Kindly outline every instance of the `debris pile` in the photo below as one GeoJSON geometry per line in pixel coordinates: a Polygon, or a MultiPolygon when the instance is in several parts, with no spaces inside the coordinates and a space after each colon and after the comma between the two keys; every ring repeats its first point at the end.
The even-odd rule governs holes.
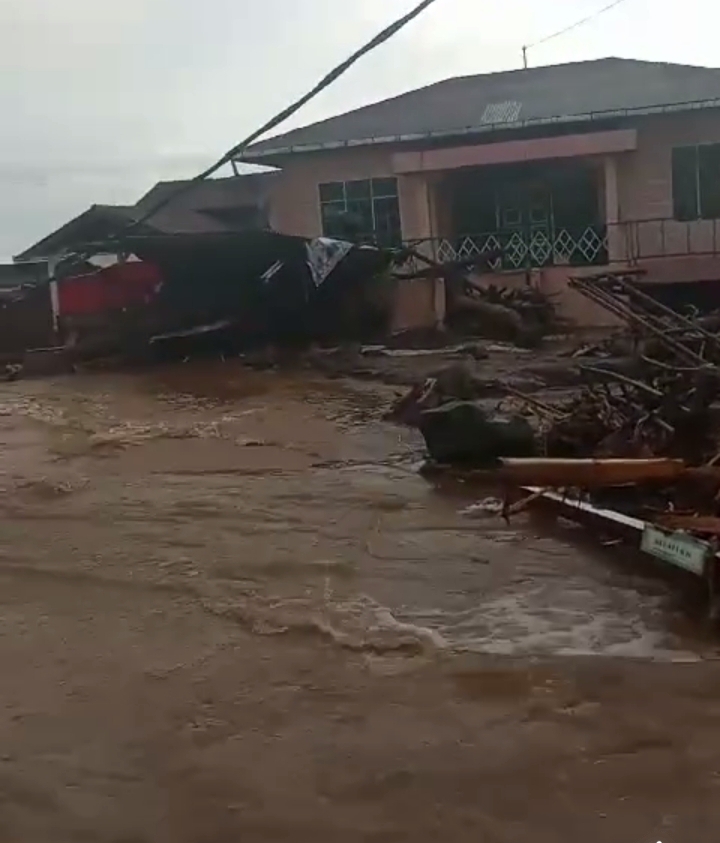
{"type": "Polygon", "coordinates": [[[527,346],[537,345],[544,337],[557,331],[559,324],[554,304],[550,297],[531,285],[521,288],[504,288],[492,284],[486,287],[479,284],[470,276],[465,278],[465,288],[459,292],[456,287],[449,296],[448,307],[448,320],[450,325],[467,333],[473,333],[496,339],[505,339],[527,346]]]}
{"type": "Polygon", "coordinates": [[[672,372],[648,364],[642,379],[633,380],[613,371],[587,366],[581,368],[588,384],[578,394],[566,402],[539,409],[535,401],[528,409],[540,417],[545,451],[548,455],[562,457],[609,456],[637,457],[660,456],[674,456],[683,458],[691,465],[701,464],[717,453],[719,436],[718,415],[713,406],[720,393],[720,378],[716,373],[700,370],[696,373],[672,372]]]}
{"type": "MultiPolygon", "coordinates": [[[[646,519],[665,528],[720,536],[720,427],[720,326],[715,315],[704,318],[678,313],[651,298],[629,276],[603,276],[573,281],[575,289],[623,318],[633,341],[634,353],[630,360],[633,377],[600,364],[578,363],[585,384],[579,393],[568,401],[540,407],[530,396],[525,408],[539,419],[544,453],[553,458],[588,459],[606,463],[626,459],[630,468],[623,482],[613,481],[609,474],[603,483],[593,485],[586,476],[581,483],[566,473],[562,483],[539,483],[548,487],[578,490],[580,495],[596,504],[646,519]],[[643,473],[644,464],[659,459],[677,468],[653,477],[643,473]]],[[[539,468],[530,485],[543,481],[539,468]]]]}
{"type": "Polygon", "coordinates": [[[552,408],[553,418],[545,420],[547,452],[564,456],[608,455],[665,456],[681,457],[691,465],[699,465],[716,457],[720,436],[720,409],[716,405],[720,395],[720,322],[714,315],[703,319],[679,313],[658,302],[641,289],[637,282],[638,273],[623,275],[603,275],[571,281],[575,290],[622,318],[632,339],[634,351],[629,361],[633,377],[603,365],[579,362],[579,370],[585,383],[583,391],[566,405],[552,408]]]}
{"type": "Polygon", "coordinates": [[[576,289],[625,318],[636,352],[619,368],[603,361],[573,360],[582,385],[574,395],[558,400],[521,393],[508,384],[507,391],[519,412],[502,416],[479,407],[477,382],[461,366],[414,388],[394,409],[394,418],[416,425],[422,433],[434,468],[478,476],[512,486],[562,490],[598,505],[665,523],[662,519],[678,518],[720,536],[720,335],[712,330],[712,322],[676,312],[653,300],[626,277],[601,276],[573,282],[576,289]]]}
{"type": "MultiPolygon", "coordinates": [[[[625,327],[624,341],[629,341],[631,355],[640,361],[656,360],[673,363],[677,366],[706,367],[711,364],[720,364],[720,314],[714,313],[699,316],[695,310],[685,315],[668,307],[647,294],[637,282],[644,273],[637,271],[574,278],[568,283],[571,288],[621,320],[625,327]]],[[[605,350],[617,349],[622,340],[617,334],[605,350]]],[[[591,349],[583,348],[577,356],[585,356],[591,349]]],[[[602,353],[603,347],[592,349],[602,353]]]]}
{"type": "Polygon", "coordinates": [[[464,259],[440,264],[411,248],[396,253],[394,259],[399,268],[393,274],[396,279],[441,278],[445,279],[447,294],[447,323],[450,330],[459,334],[480,336],[489,339],[504,340],[527,346],[537,345],[544,337],[557,332],[561,328],[553,299],[529,283],[519,288],[483,284],[478,277],[499,254],[490,252],[464,259]]]}
{"type": "Polygon", "coordinates": [[[409,391],[398,399],[385,416],[385,420],[420,428],[422,413],[441,407],[449,403],[461,401],[471,402],[481,398],[483,385],[464,364],[458,363],[444,368],[422,381],[412,386],[409,391]]]}
{"type": "Polygon", "coordinates": [[[532,426],[524,415],[490,410],[480,402],[487,385],[478,379],[466,365],[459,363],[447,367],[414,386],[396,402],[386,416],[387,420],[418,428],[423,435],[431,460],[439,464],[465,465],[475,468],[487,468],[497,465],[498,456],[532,456],[538,452],[538,439],[532,426]]]}

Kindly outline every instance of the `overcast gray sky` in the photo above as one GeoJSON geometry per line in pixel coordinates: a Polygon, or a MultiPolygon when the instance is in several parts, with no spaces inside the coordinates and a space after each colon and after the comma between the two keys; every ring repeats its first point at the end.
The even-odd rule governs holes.
{"type": "MultiPolygon", "coordinates": [[[[0,259],[10,256],[93,203],[132,203],[157,180],[192,175],[317,81],[328,69],[382,27],[414,5],[417,0],[364,0],[348,4],[335,0],[75,0],[0,0],[0,259]]],[[[434,6],[396,38],[366,58],[286,126],[294,127],[450,76],[508,69],[520,65],[522,44],[535,41],[606,4],[601,0],[556,0],[550,5],[531,0],[438,0],[434,6]]],[[[717,36],[720,8],[713,0],[626,0],[622,5],[574,32],[529,51],[531,65],[616,56],[718,66],[717,36]]]]}

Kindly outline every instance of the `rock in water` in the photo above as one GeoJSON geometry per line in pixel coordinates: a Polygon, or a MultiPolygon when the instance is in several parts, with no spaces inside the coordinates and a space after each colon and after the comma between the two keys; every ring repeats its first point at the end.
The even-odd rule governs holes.
{"type": "Polygon", "coordinates": [[[478,403],[467,401],[454,401],[424,412],[420,415],[420,429],[431,457],[435,461],[440,463],[463,464],[481,468],[495,466],[500,457],[528,457],[536,455],[537,450],[533,429],[526,419],[516,416],[505,416],[487,413],[478,403]]]}

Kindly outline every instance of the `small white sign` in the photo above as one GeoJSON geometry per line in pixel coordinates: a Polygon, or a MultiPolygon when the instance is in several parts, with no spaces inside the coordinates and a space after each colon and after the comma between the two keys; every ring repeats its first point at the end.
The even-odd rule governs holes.
{"type": "Polygon", "coordinates": [[[641,550],[679,568],[689,571],[699,576],[704,574],[705,564],[711,552],[711,548],[709,544],[682,532],[667,533],[654,526],[646,525],[642,535],[641,550]]]}

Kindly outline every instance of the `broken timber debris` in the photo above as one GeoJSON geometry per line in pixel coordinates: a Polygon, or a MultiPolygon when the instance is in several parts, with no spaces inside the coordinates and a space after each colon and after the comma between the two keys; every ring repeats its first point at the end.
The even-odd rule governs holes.
{"type": "Polygon", "coordinates": [[[517,444],[489,434],[484,425],[491,414],[474,416],[474,432],[462,431],[466,440],[475,436],[481,441],[459,448],[453,425],[447,424],[440,448],[435,441],[439,432],[427,430],[427,415],[443,416],[442,407],[458,403],[451,379],[440,390],[433,378],[405,399],[404,411],[413,406],[431,458],[422,470],[428,478],[452,477],[503,488],[506,501],[500,513],[505,519],[536,506],[599,530],[602,535],[636,543],[639,549],[697,578],[708,591],[710,618],[720,620],[720,314],[705,316],[680,314],[651,298],[637,283],[640,273],[577,278],[571,284],[577,292],[619,317],[626,324],[626,333],[594,348],[606,360],[592,361],[593,349],[585,346],[570,358],[581,387],[570,397],[555,401],[547,395],[527,395],[511,384],[504,384],[508,404],[519,405],[525,422],[533,418],[535,453],[521,454],[510,449],[517,444]]]}
{"type": "Polygon", "coordinates": [[[688,470],[682,460],[662,458],[658,459],[603,459],[501,458],[498,473],[498,479],[518,486],[535,485],[551,488],[599,488],[652,481],[673,481],[679,479],[688,470]]]}
{"type": "Polygon", "coordinates": [[[407,248],[396,253],[394,259],[398,268],[392,273],[396,279],[442,278],[445,282],[447,295],[447,322],[450,329],[462,334],[480,336],[490,339],[503,339],[523,345],[536,345],[545,336],[558,330],[559,321],[552,298],[530,284],[517,288],[482,283],[477,274],[486,272],[490,266],[501,257],[501,251],[490,251],[470,258],[440,263],[415,249],[407,248]],[[415,269],[402,269],[403,264],[414,265],[415,269]]]}
{"type": "MultiPolygon", "coordinates": [[[[533,419],[534,449],[524,440],[525,454],[512,449],[518,445],[491,435],[485,427],[492,413],[466,413],[466,421],[473,419],[474,433],[464,429],[463,440],[481,439],[472,447],[462,445],[454,425],[447,423],[443,438],[427,421],[443,417],[449,420],[463,402],[477,403],[470,394],[454,395],[458,388],[449,377],[440,386],[435,378],[418,387],[404,402],[413,408],[431,457],[426,474],[445,473],[524,492],[518,505],[504,507],[505,517],[552,499],[563,514],[581,519],[588,510],[603,523],[633,524],[632,534],[643,533],[643,547],[656,554],[693,556],[697,549],[683,550],[682,536],[695,536],[720,542],[720,342],[720,316],[683,315],[654,300],[638,286],[639,273],[577,278],[571,284],[579,293],[624,320],[627,339],[614,335],[608,357],[621,347],[625,358],[593,362],[587,349],[570,358],[581,386],[572,396],[558,401],[546,396],[528,395],[507,383],[505,390],[526,423],[533,419]]],[[[705,570],[697,563],[695,574],[705,570]]],[[[468,373],[465,385],[474,381],[468,373]]]]}

